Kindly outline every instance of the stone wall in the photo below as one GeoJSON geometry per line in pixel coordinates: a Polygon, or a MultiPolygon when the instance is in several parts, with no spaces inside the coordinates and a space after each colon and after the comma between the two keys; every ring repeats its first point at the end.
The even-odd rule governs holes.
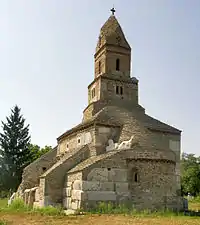
{"type": "Polygon", "coordinates": [[[90,207],[94,207],[99,202],[103,201],[108,202],[133,204],[137,209],[156,208],[166,208],[170,207],[174,209],[180,209],[182,202],[177,200],[176,186],[175,165],[175,154],[171,151],[145,151],[141,148],[137,147],[136,149],[128,150],[124,150],[116,153],[115,155],[94,163],[80,171],[68,173],[67,178],[68,184],[67,182],[64,191],[64,204],[65,208],[77,209],[81,207],[85,208],[90,207]]]}
{"type": "Polygon", "coordinates": [[[114,100],[122,101],[123,102],[127,100],[129,101],[129,104],[138,104],[138,87],[137,83],[131,82],[131,78],[129,81],[130,82],[125,82],[118,80],[111,79],[107,78],[108,79],[103,78],[102,80],[101,78],[101,99],[114,100]],[[118,86],[119,88],[119,94],[116,93],[116,86],[118,86]],[[122,87],[123,92],[121,95],[120,90],[120,86],[121,87],[122,87]]]}
{"type": "Polygon", "coordinates": [[[151,139],[153,143],[156,148],[162,149],[167,151],[168,149],[174,152],[176,156],[176,166],[175,170],[177,183],[176,185],[177,187],[177,191],[181,192],[180,191],[181,186],[180,181],[181,172],[180,171],[180,164],[181,146],[181,137],[179,134],[175,134],[159,131],[152,131],[151,129],[151,139]]]}
{"type": "Polygon", "coordinates": [[[25,189],[30,189],[35,187],[39,185],[40,176],[46,171],[53,165],[56,163],[57,159],[56,160],[57,151],[57,147],[43,155],[25,168],[23,172],[22,179],[22,181],[19,187],[17,192],[21,192],[20,193],[24,192],[25,189]]]}
{"type": "Polygon", "coordinates": [[[72,134],[66,137],[65,137],[58,142],[58,151],[57,155],[60,156],[64,155],[65,154],[71,150],[78,148],[87,144],[91,144],[94,143],[94,135],[95,131],[94,127],[90,127],[90,128],[85,129],[72,134]]]}
{"type": "Polygon", "coordinates": [[[129,178],[131,194],[133,203],[135,207],[141,209],[148,208],[152,208],[160,206],[160,208],[165,207],[164,200],[165,196],[176,196],[176,185],[175,168],[175,164],[171,162],[167,161],[159,160],[160,161],[152,160],[141,160],[137,161],[133,160],[128,161],[129,174],[129,178]],[[137,178],[135,177],[137,173],[137,178]]]}
{"type": "Polygon", "coordinates": [[[117,142],[119,138],[120,132],[120,127],[115,126],[106,126],[96,125],[95,128],[95,145],[97,150],[96,155],[98,155],[102,153],[105,153],[106,149],[106,147],[108,144],[108,140],[111,139],[115,141],[113,142],[117,142]]]}
{"type": "Polygon", "coordinates": [[[100,80],[96,80],[98,81],[96,82],[90,86],[89,85],[88,92],[88,104],[92,103],[90,102],[94,102],[98,100],[99,100],[100,96],[100,80]]]}
{"type": "Polygon", "coordinates": [[[76,148],[76,152],[69,152],[72,154],[67,154],[62,158],[55,164],[45,173],[40,177],[40,187],[39,185],[40,193],[40,202],[41,206],[52,205],[62,203],[62,192],[64,185],[65,179],[65,175],[67,171],[71,169],[78,164],[89,157],[90,153],[90,151],[88,145],[86,145],[77,149],[76,148]]]}
{"type": "Polygon", "coordinates": [[[117,202],[121,202],[121,203],[126,201],[130,198],[130,194],[128,189],[127,174],[127,169],[114,169],[100,168],[96,168],[89,172],[86,180],[82,180],[82,174],[80,173],[70,174],[67,178],[73,182],[67,184],[63,191],[65,193],[64,204],[64,208],[70,208],[75,210],[81,207],[85,208],[89,207],[93,207],[99,202],[103,201],[108,202],[108,201],[117,202]]]}

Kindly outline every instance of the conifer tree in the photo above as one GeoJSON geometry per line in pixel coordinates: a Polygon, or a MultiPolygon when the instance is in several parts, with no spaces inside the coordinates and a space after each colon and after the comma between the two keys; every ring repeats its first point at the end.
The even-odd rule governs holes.
{"type": "Polygon", "coordinates": [[[21,114],[21,109],[16,105],[11,111],[11,115],[8,117],[6,117],[6,122],[2,122],[3,131],[0,135],[0,155],[2,163],[1,164],[1,178],[3,185],[5,189],[15,191],[20,183],[22,175],[23,170],[32,160],[32,154],[29,148],[30,142],[29,125],[25,125],[25,120],[21,114]]]}

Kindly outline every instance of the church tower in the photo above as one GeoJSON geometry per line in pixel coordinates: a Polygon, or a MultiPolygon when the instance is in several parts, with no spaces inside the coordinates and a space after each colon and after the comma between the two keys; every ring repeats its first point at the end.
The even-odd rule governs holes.
{"type": "Polygon", "coordinates": [[[138,105],[138,80],[135,78],[130,76],[131,72],[131,48],[115,15],[115,10],[113,7],[111,10],[112,14],[101,28],[94,56],[94,79],[92,83],[88,86],[88,105],[84,112],[84,121],[89,119],[93,116],[100,110],[104,107],[108,105],[113,105],[127,108],[132,108],[138,105]]]}

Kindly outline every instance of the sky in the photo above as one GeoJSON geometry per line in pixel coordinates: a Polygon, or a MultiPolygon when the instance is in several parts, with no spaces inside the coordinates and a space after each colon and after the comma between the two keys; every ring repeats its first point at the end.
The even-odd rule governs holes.
{"type": "Polygon", "coordinates": [[[146,113],[182,130],[182,152],[200,154],[199,139],[200,117],[200,91],[199,87],[200,81],[200,0],[91,0],[0,0],[0,120],[5,121],[6,116],[10,115],[10,110],[17,104],[30,127],[30,131],[32,143],[42,147],[46,145],[56,146],[56,138],[67,130],[80,123],[82,119],[82,113],[87,104],[87,87],[94,77],[94,53],[100,29],[110,15],[110,10],[114,5],[116,9],[116,16],[132,49],[132,68],[131,75],[139,79],[139,102],[146,109],[146,113]]]}

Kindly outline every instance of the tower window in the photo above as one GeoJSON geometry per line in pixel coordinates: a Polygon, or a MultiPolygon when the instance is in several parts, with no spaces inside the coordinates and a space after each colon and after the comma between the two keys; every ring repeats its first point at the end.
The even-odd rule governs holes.
{"type": "Polygon", "coordinates": [[[116,94],[118,95],[120,95],[118,94],[123,95],[123,87],[121,86],[116,86],[116,94]]]}
{"type": "Polygon", "coordinates": [[[116,86],[116,94],[119,94],[119,86],[116,86]]]}
{"type": "Polygon", "coordinates": [[[101,61],[99,61],[98,64],[98,69],[100,75],[101,72],[101,61]]]}
{"type": "Polygon", "coordinates": [[[120,60],[118,58],[116,61],[116,70],[119,71],[120,69],[120,60]]]}
{"type": "Polygon", "coordinates": [[[138,173],[135,173],[134,176],[134,181],[137,182],[138,182],[138,173]]]}
{"type": "Polygon", "coordinates": [[[95,96],[95,88],[93,88],[92,91],[92,98],[96,97],[95,96]]]}
{"type": "Polygon", "coordinates": [[[123,95],[123,87],[121,85],[120,90],[120,94],[123,95]]]}

